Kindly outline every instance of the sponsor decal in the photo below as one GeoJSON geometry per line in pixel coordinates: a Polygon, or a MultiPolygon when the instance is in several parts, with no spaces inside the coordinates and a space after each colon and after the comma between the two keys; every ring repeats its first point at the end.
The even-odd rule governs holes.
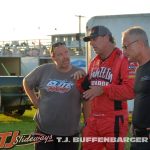
{"type": "Polygon", "coordinates": [[[47,91],[54,92],[62,93],[66,93],[70,91],[72,88],[74,84],[73,82],[65,80],[50,80],[47,84],[47,91]]]}
{"type": "Polygon", "coordinates": [[[129,71],[128,72],[129,76],[128,74],[128,78],[135,78],[136,70],[138,66],[138,64],[133,62],[130,62],[128,68],[129,71]]]}
{"type": "Polygon", "coordinates": [[[142,76],[140,80],[142,81],[146,81],[150,80],[150,76],[143,76],[143,78],[142,76]]]}
{"type": "Polygon", "coordinates": [[[111,68],[105,67],[101,67],[97,69],[93,69],[90,75],[91,85],[98,85],[103,86],[107,85],[112,82],[112,77],[113,77],[111,68]]]}

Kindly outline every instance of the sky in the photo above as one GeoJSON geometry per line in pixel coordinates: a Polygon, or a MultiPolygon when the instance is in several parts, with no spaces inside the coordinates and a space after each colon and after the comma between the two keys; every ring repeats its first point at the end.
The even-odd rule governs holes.
{"type": "Polygon", "coordinates": [[[28,39],[49,38],[49,35],[56,34],[62,34],[75,33],[79,32],[79,15],[84,17],[81,17],[81,32],[86,32],[86,24],[89,19],[94,16],[107,15],[129,14],[144,13],[150,13],[150,0],[123,0],[125,1],[119,0],[0,0],[0,41],[7,40],[23,40],[28,39]]]}

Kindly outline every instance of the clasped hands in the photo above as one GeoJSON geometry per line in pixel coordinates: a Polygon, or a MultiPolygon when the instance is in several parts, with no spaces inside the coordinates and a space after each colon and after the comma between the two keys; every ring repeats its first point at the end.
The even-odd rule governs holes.
{"type": "MultiPolygon", "coordinates": [[[[101,86],[89,86],[89,89],[83,92],[83,98],[87,100],[91,100],[97,96],[99,96],[103,94],[103,87],[101,86]]],[[[73,78],[77,80],[85,76],[86,74],[84,70],[78,70],[80,71],[76,71],[72,76],[73,78]]]]}
{"type": "Polygon", "coordinates": [[[103,92],[103,87],[101,86],[90,86],[89,89],[84,92],[83,93],[83,98],[87,100],[91,100],[97,96],[98,96],[102,95],[104,91],[103,92]]]}

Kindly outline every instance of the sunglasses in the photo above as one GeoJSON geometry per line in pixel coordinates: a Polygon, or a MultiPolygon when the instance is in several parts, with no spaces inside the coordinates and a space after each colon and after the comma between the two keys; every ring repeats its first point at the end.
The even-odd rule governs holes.
{"type": "Polygon", "coordinates": [[[62,45],[66,45],[66,43],[64,42],[58,42],[53,44],[52,43],[51,53],[55,52],[54,51],[54,47],[55,48],[62,45]]]}
{"type": "Polygon", "coordinates": [[[127,45],[123,45],[122,48],[125,50],[127,50],[129,46],[130,46],[139,40],[136,40],[132,42],[127,45]]]}

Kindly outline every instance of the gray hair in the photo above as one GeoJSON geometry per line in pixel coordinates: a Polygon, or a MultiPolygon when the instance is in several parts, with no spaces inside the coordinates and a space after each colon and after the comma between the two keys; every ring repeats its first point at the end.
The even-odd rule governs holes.
{"type": "Polygon", "coordinates": [[[142,27],[138,26],[134,26],[129,28],[123,32],[122,33],[122,38],[124,38],[124,36],[128,34],[129,36],[133,36],[132,37],[137,39],[138,41],[138,39],[143,41],[145,45],[145,46],[149,47],[148,37],[146,33],[142,27]]]}

